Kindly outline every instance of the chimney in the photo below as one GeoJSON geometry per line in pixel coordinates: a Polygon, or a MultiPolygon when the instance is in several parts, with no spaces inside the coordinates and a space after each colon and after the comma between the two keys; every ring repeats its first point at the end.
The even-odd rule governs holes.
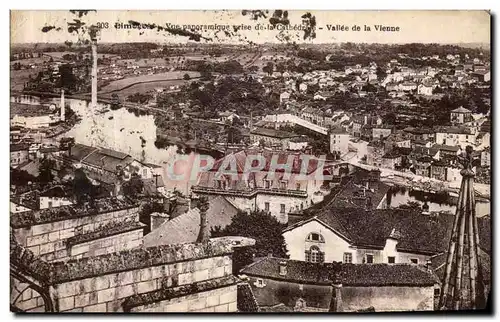
{"type": "Polygon", "coordinates": [[[64,89],[61,89],[60,109],[60,119],[63,123],[65,120],[65,104],[64,89]]]}
{"type": "Polygon", "coordinates": [[[171,218],[170,217],[169,215],[165,213],[154,212],[150,214],[151,230],[152,231],[156,229],[171,218]]]}
{"type": "Polygon", "coordinates": [[[430,273],[433,270],[432,263],[430,259],[429,258],[426,262],[425,267],[430,273]]]}
{"type": "Polygon", "coordinates": [[[280,261],[279,264],[279,275],[282,276],[286,276],[287,274],[287,262],[285,261],[280,261]]]}
{"type": "Polygon", "coordinates": [[[92,56],[92,62],[91,83],[91,102],[92,108],[96,108],[97,104],[97,41],[93,39],[91,42],[92,56]]]}
{"type": "Polygon", "coordinates": [[[197,240],[197,243],[206,242],[209,238],[209,236],[207,230],[207,210],[209,209],[209,205],[208,201],[206,197],[201,197],[199,200],[199,206],[198,206],[200,213],[200,228],[197,240]]]}

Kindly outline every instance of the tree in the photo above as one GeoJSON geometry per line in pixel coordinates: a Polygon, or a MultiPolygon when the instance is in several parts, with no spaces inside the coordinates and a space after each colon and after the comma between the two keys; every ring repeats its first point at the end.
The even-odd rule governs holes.
{"type": "Polygon", "coordinates": [[[123,185],[123,192],[125,196],[136,199],[138,196],[138,194],[142,193],[144,186],[143,182],[140,176],[136,173],[132,173],[130,180],[125,182],[123,185]]]}
{"type": "Polygon", "coordinates": [[[183,79],[186,80],[190,80],[191,78],[189,74],[187,73],[186,73],[183,75],[183,79]]]}
{"type": "Polygon", "coordinates": [[[77,203],[77,204],[81,204],[87,200],[90,196],[92,192],[92,183],[87,177],[83,169],[80,168],[75,170],[74,174],[73,185],[73,190],[77,203]]]}
{"type": "Polygon", "coordinates": [[[268,62],[267,65],[263,66],[262,68],[263,72],[268,73],[266,74],[271,75],[273,73],[274,69],[274,64],[272,62],[268,62]]]}
{"type": "Polygon", "coordinates": [[[47,184],[51,182],[54,178],[51,170],[54,164],[54,161],[49,159],[44,159],[41,163],[39,167],[39,170],[38,181],[43,184],[47,184]]]}
{"type": "Polygon", "coordinates": [[[234,236],[239,236],[252,238],[256,241],[255,245],[236,249],[233,255],[233,273],[237,273],[242,268],[252,262],[254,256],[258,257],[267,256],[271,253],[274,257],[287,258],[287,253],[285,241],[282,235],[282,230],[286,226],[278,222],[275,217],[263,211],[256,211],[249,214],[240,212],[232,218],[231,224],[222,229],[219,227],[211,228],[211,237],[234,236]]]}

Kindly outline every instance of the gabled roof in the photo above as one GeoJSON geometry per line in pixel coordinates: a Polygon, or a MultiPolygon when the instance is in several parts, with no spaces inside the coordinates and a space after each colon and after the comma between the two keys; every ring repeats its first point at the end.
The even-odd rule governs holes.
{"type": "MultiPolygon", "coordinates": [[[[162,245],[189,243],[195,242],[198,236],[200,227],[200,212],[198,208],[193,208],[187,212],[164,223],[150,233],[144,236],[144,244],[146,247],[162,245]]],[[[207,219],[208,229],[218,226],[222,228],[230,224],[233,216],[237,214],[238,209],[224,197],[219,196],[209,201],[209,208],[207,211],[207,219]]]]}
{"type": "Polygon", "coordinates": [[[455,109],[450,112],[454,113],[471,113],[473,112],[461,106],[460,107],[455,109]]]}

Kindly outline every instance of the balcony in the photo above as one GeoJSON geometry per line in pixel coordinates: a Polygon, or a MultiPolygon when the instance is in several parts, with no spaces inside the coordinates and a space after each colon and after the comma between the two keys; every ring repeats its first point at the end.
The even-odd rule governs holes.
{"type": "Polygon", "coordinates": [[[229,196],[244,197],[251,198],[258,194],[266,194],[286,196],[303,198],[307,198],[307,191],[300,190],[296,190],[273,188],[268,189],[260,187],[249,190],[224,189],[220,188],[199,186],[192,186],[192,192],[202,194],[228,195],[229,196]]]}

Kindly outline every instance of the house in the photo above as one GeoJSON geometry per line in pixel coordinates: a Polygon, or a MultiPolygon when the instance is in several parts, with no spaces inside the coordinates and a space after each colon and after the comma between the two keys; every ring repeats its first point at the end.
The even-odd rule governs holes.
{"type": "Polygon", "coordinates": [[[337,153],[341,155],[341,156],[346,154],[349,150],[349,133],[346,132],[343,128],[339,127],[334,127],[329,131],[330,135],[330,152],[333,153],[337,153]]]}
{"type": "Polygon", "coordinates": [[[474,128],[470,128],[461,126],[463,127],[440,127],[435,130],[435,142],[438,144],[452,146],[460,146],[461,149],[465,149],[466,145],[476,145],[476,133],[474,128]]]}
{"type": "Polygon", "coordinates": [[[429,177],[430,177],[430,167],[433,161],[434,161],[433,158],[427,155],[425,155],[416,158],[413,163],[413,166],[415,170],[415,174],[420,176],[429,177]]]}
{"type": "Polygon", "coordinates": [[[433,93],[433,88],[434,87],[423,84],[419,84],[417,88],[417,93],[420,95],[431,96],[433,93]]]}
{"type": "Polygon", "coordinates": [[[208,171],[201,173],[197,184],[191,188],[194,197],[201,196],[215,197],[224,196],[239,209],[246,212],[262,210],[267,212],[274,216],[282,223],[288,222],[288,213],[294,211],[305,209],[314,204],[322,201],[326,190],[322,187],[329,182],[324,175],[329,172],[333,176],[338,174],[320,159],[298,153],[243,150],[229,154],[215,162],[212,168],[208,171]]]}
{"type": "Polygon", "coordinates": [[[136,160],[127,154],[109,149],[97,147],[93,147],[77,143],[70,148],[67,153],[60,158],[55,158],[56,163],[70,164],[80,164],[87,175],[92,179],[102,181],[109,184],[114,184],[118,176],[122,175],[126,181],[134,173],[138,174],[143,179],[153,178],[155,171],[151,167],[136,160]]]}
{"type": "Polygon", "coordinates": [[[367,146],[367,164],[373,166],[377,167],[381,167],[382,165],[382,156],[385,154],[384,149],[384,144],[381,140],[377,140],[370,142],[367,146]]]}
{"type": "Polygon", "coordinates": [[[381,140],[385,138],[390,136],[392,132],[392,128],[384,126],[375,126],[372,128],[372,132],[371,135],[372,139],[376,140],[380,139],[381,140]]]}
{"type": "Polygon", "coordinates": [[[270,257],[263,257],[242,269],[240,277],[244,278],[251,287],[256,300],[263,311],[267,306],[271,312],[273,307],[285,306],[280,311],[304,312],[358,312],[369,309],[379,312],[392,311],[416,311],[433,310],[435,289],[439,289],[439,282],[431,270],[423,266],[400,264],[381,264],[361,265],[338,263],[332,263],[318,264],[295,260],[270,257]]]}
{"type": "Polygon", "coordinates": [[[422,128],[408,127],[402,130],[409,135],[412,140],[423,140],[427,141],[428,140],[432,140],[434,137],[434,131],[430,128],[422,128]]]}
{"type": "Polygon", "coordinates": [[[290,97],[290,93],[286,92],[282,92],[279,97],[280,103],[281,104],[283,104],[289,101],[290,97]]]}
{"type": "Polygon", "coordinates": [[[486,148],[482,151],[481,152],[481,166],[486,167],[490,167],[491,165],[491,154],[489,146],[488,148],[486,148]]]}
{"type": "Polygon", "coordinates": [[[11,144],[10,147],[10,166],[12,167],[16,167],[29,161],[29,146],[25,144],[11,144]]]}
{"type": "Polygon", "coordinates": [[[430,177],[434,179],[443,181],[447,181],[447,168],[448,164],[446,162],[439,160],[435,160],[431,162],[430,173],[430,177]]]}
{"type": "Polygon", "coordinates": [[[367,171],[367,170],[358,169],[350,179],[332,199],[329,204],[330,206],[338,208],[357,208],[369,210],[370,209],[382,209],[387,207],[387,193],[390,187],[381,181],[380,180],[380,171],[376,170],[367,171]]]}
{"type": "Polygon", "coordinates": [[[306,83],[301,83],[299,86],[299,91],[304,92],[306,92],[308,87],[306,83]]]}
{"type": "Polygon", "coordinates": [[[384,151],[387,153],[391,151],[395,148],[411,148],[411,141],[409,137],[406,133],[402,132],[395,132],[388,136],[384,142],[384,151]]]}
{"type": "Polygon", "coordinates": [[[488,70],[476,70],[478,71],[474,71],[471,75],[473,78],[480,82],[489,82],[491,79],[491,72],[488,70]]]}
{"type": "Polygon", "coordinates": [[[259,127],[256,127],[250,131],[250,141],[255,144],[259,144],[263,143],[267,146],[279,146],[281,150],[285,150],[289,148],[289,143],[292,138],[301,137],[298,135],[293,133],[275,129],[259,127]]]}
{"type": "MultiPolygon", "coordinates": [[[[151,232],[144,236],[144,246],[147,247],[162,245],[177,244],[192,243],[196,242],[200,229],[200,209],[196,207],[190,209],[185,213],[178,216],[170,220],[165,218],[163,222],[155,221],[153,226],[153,219],[152,222],[151,232]]],[[[218,196],[209,200],[209,207],[206,214],[207,227],[207,231],[217,227],[224,228],[231,223],[231,219],[237,214],[239,210],[223,196],[218,196]]]]}
{"type": "Polygon", "coordinates": [[[460,106],[459,108],[455,109],[450,112],[450,122],[453,124],[461,124],[469,122],[473,120],[472,115],[472,111],[469,110],[460,106]]]}
{"type": "Polygon", "coordinates": [[[402,162],[402,157],[398,150],[394,148],[391,152],[387,153],[382,156],[382,167],[384,168],[396,170],[401,166],[402,162]]]}
{"type": "Polygon", "coordinates": [[[39,198],[39,209],[54,208],[70,205],[74,205],[72,194],[63,186],[58,185],[50,188],[40,193],[39,198]]]}
{"type": "Polygon", "coordinates": [[[401,90],[406,91],[412,91],[417,89],[417,84],[413,82],[403,82],[400,86],[401,90]]]}
{"type": "Polygon", "coordinates": [[[434,144],[432,147],[433,150],[437,150],[439,153],[439,158],[448,157],[455,157],[461,153],[461,149],[460,146],[451,146],[438,144],[434,144]]]}

